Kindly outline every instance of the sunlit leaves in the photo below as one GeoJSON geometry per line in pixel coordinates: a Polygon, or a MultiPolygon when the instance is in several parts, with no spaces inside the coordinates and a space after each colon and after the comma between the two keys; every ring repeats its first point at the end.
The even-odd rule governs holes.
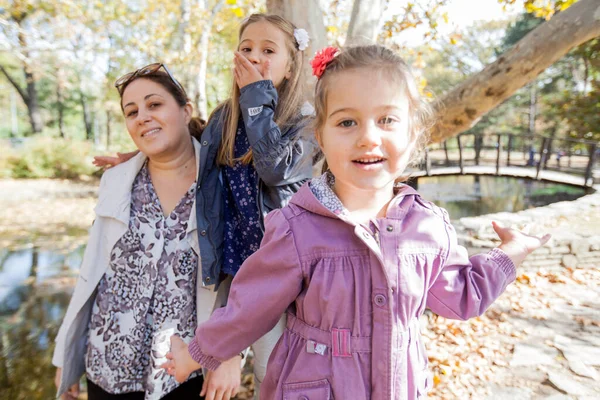
{"type": "Polygon", "coordinates": [[[499,3],[506,5],[514,5],[520,3],[522,3],[525,10],[539,18],[549,19],[556,13],[564,10],[578,1],[576,0],[499,0],[499,3]]]}

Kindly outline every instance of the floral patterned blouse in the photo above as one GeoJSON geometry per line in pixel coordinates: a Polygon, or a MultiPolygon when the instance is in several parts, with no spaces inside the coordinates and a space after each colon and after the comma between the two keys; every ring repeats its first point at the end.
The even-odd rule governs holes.
{"type": "Polygon", "coordinates": [[[88,378],[109,393],[120,394],[131,392],[145,392],[145,399],[160,399],[178,386],[177,382],[160,368],[169,349],[169,339],[172,334],[179,334],[183,339],[193,337],[196,326],[196,280],[198,257],[186,239],[186,232],[195,197],[195,183],[189,189],[169,216],[165,217],[153,186],[146,163],[137,175],[132,187],[131,208],[128,231],[121,237],[112,250],[110,265],[100,282],[89,325],[89,338],[86,357],[86,373],[88,378]]]}
{"type": "MultiPolygon", "coordinates": [[[[258,193],[258,176],[257,172],[252,164],[245,165],[237,161],[233,167],[227,166],[223,168],[224,187],[223,194],[225,201],[225,214],[223,272],[233,275],[238,271],[245,259],[258,250],[263,234],[260,225],[261,217],[257,201],[258,193]]],[[[250,148],[243,120],[239,122],[235,141],[234,154],[236,158],[244,155],[250,148]]]]}

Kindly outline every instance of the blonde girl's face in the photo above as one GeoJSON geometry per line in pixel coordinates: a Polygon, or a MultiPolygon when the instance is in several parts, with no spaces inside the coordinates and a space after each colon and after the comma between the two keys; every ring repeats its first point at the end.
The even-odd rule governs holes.
{"type": "Polygon", "coordinates": [[[185,141],[190,140],[188,125],[192,115],[192,107],[189,103],[182,107],[177,103],[175,99],[162,85],[147,79],[137,79],[127,86],[122,96],[123,111],[127,129],[132,139],[139,150],[150,158],[164,156],[180,148],[185,141]]]}
{"type": "Polygon", "coordinates": [[[331,171],[335,177],[335,186],[336,192],[344,191],[350,193],[358,191],[365,194],[375,191],[388,191],[393,194],[394,181],[404,172],[415,144],[409,130],[409,105],[408,100],[401,86],[386,78],[384,74],[362,68],[337,73],[329,83],[324,124],[317,137],[331,171]]]}
{"type": "Polygon", "coordinates": [[[267,21],[258,21],[247,26],[242,33],[238,50],[245,58],[249,60],[258,71],[263,75],[265,70],[265,62],[270,59],[271,67],[271,74],[274,86],[278,88],[284,80],[291,78],[291,65],[286,35],[283,31],[274,25],[267,21]]]}

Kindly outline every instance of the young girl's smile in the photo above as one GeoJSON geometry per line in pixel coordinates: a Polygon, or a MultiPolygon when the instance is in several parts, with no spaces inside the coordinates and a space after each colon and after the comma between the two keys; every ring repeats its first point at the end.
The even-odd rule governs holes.
{"type": "Polygon", "coordinates": [[[409,129],[409,104],[403,89],[392,81],[381,79],[381,74],[362,68],[339,73],[330,83],[327,98],[327,113],[324,126],[318,137],[319,141],[332,173],[336,179],[335,190],[358,189],[373,192],[385,191],[392,195],[395,179],[403,172],[410,158],[410,153],[414,146],[409,129]]]}

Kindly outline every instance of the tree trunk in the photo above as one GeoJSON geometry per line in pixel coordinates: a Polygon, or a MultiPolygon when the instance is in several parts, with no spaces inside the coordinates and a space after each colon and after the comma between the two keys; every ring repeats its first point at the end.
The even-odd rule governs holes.
{"type": "Polygon", "coordinates": [[[83,116],[83,120],[86,133],[86,140],[93,140],[94,136],[91,118],[91,113],[90,113],[86,97],[83,93],[80,93],[80,103],[82,107],[83,116]]]}
{"type": "Polygon", "coordinates": [[[198,72],[196,86],[197,84],[197,94],[196,99],[198,116],[203,119],[207,120],[208,114],[208,107],[207,88],[206,81],[209,45],[209,39],[212,29],[212,23],[207,27],[208,23],[204,25],[199,44],[198,49],[200,56],[199,68],[198,72]]]}
{"type": "Polygon", "coordinates": [[[318,51],[324,48],[327,44],[327,36],[323,16],[324,16],[323,9],[319,0],[267,0],[267,8],[269,13],[279,15],[291,21],[299,28],[303,28],[308,32],[310,39],[308,48],[304,50],[305,64],[305,74],[306,80],[305,89],[307,98],[312,98],[315,79],[313,76],[309,61],[314,55],[318,51]]]}
{"type": "Polygon", "coordinates": [[[493,63],[487,66],[480,72],[472,76],[435,103],[437,125],[431,131],[431,142],[438,142],[458,134],[470,128],[485,114],[509,97],[517,90],[532,81],[544,70],[563,56],[573,48],[600,35],[600,2],[596,0],[581,0],[565,10],[561,12],[529,33],[512,48],[503,54],[493,63]]]}
{"type": "Polygon", "coordinates": [[[535,126],[537,110],[537,96],[536,79],[530,85],[530,98],[529,115],[528,133],[533,137],[535,134],[535,126]]]}
{"type": "Polygon", "coordinates": [[[28,73],[26,72],[28,98],[27,104],[28,112],[33,134],[42,132],[43,126],[41,111],[38,101],[37,91],[32,77],[27,77],[28,73]]]}
{"type": "Polygon", "coordinates": [[[382,19],[386,1],[384,0],[355,0],[353,5],[351,17],[345,42],[346,45],[361,44],[372,44],[376,42],[382,19]]]}
{"type": "Polygon", "coordinates": [[[24,101],[28,109],[28,113],[33,133],[41,133],[43,126],[41,112],[39,107],[36,83],[29,61],[29,53],[27,47],[27,43],[25,35],[20,24],[19,25],[19,31],[18,35],[19,43],[21,47],[23,56],[23,69],[25,77],[27,96],[23,98],[24,101]]]}
{"type": "MultiPolygon", "coordinates": [[[[209,56],[208,51],[209,51],[210,37],[216,16],[223,6],[225,1],[223,0],[218,0],[209,13],[208,21],[203,24],[201,36],[197,48],[200,55],[199,68],[196,79],[197,93],[196,99],[197,111],[199,117],[206,120],[208,117],[208,104],[206,79],[208,59],[209,56]]],[[[204,6],[206,9],[207,5],[205,2],[204,6]]]]}
{"type": "Polygon", "coordinates": [[[106,147],[108,151],[110,149],[111,133],[111,114],[110,110],[107,110],[106,113],[106,147]]]}
{"type": "Polygon", "coordinates": [[[64,98],[63,89],[62,74],[57,70],[57,82],[56,91],[57,101],[58,123],[59,133],[61,138],[65,139],[64,124],[64,98]]]}
{"type": "Polygon", "coordinates": [[[38,103],[37,92],[31,71],[25,60],[23,63],[23,69],[27,84],[25,90],[23,90],[7,71],[0,65],[0,70],[19,94],[27,108],[31,127],[33,133],[38,133],[42,131],[43,125],[40,108],[38,103]]]}

